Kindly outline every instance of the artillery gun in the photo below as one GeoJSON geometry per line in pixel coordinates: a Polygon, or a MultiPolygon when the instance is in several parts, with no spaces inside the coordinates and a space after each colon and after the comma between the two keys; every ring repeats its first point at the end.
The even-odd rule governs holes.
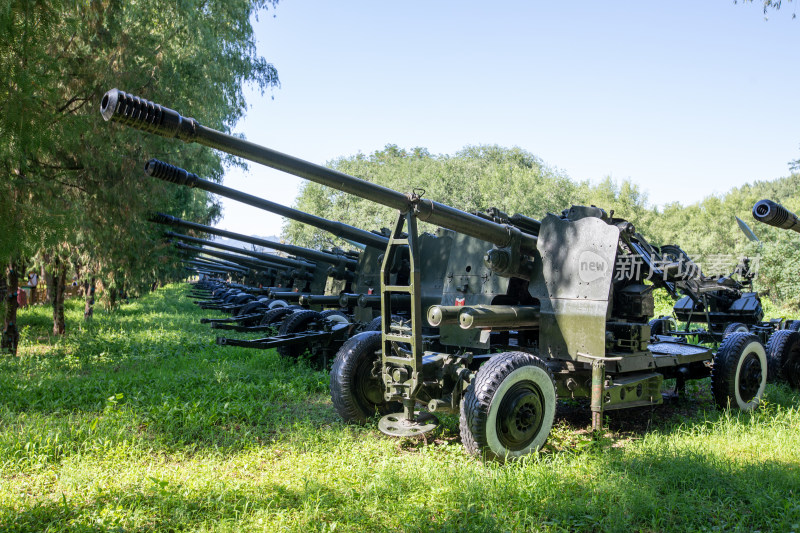
{"type": "MultiPolygon", "coordinates": [[[[101,107],[102,116],[160,135],[203,144],[368,199],[400,211],[384,256],[381,283],[381,332],[365,332],[348,340],[339,351],[331,373],[331,393],[336,409],[345,420],[363,421],[377,411],[383,415],[378,428],[390,435],[419,435],[436,427],[434,411],[459,412],[462,442],[469,451],[502,460],[521,456],[543,447],[553,422],[557,396],[590,397],[593,429],[600,429],[604,410],[662,403],[661,386],[664,378],[690,379],[711,376],[713,397],[718,405],[752,409],[759,403],[766,384],[766,353],[757,336],[737,332],[724,339],[716,355],[708,348],[671,339],[651,343],[648,321],[653,312],[652,286],[645,284],[641,273],[626,274],[621,258],[638,257],[647,270],[671,283],[677,280],[677,265],[654,263],[657,254],[630,223],[596,207],[573,206],[561,215],[548,214],[540,221],[524,217],[496,221],[487,216],[474,215],[412,193],[408,195],[276,152],[203,126],[177,112],[113,89],[104,96],[101,107]],[[489,304],[423,306],[418,219],[488,243],[481,265],[499,277],[508,278],[504,294],[493,295],[489,304]],[[422,326],[425,314],[440,327],[442,339],[445,326],[478,335],[465,340],[453,336],[451,351],[424,352],[422,326]],[[409,283],[391,283],[388,266],[404,248],[408,252],[409,283]],[[395,328],[391,321],[395,294],[407,296],[411,303],[408,327],[395,328]],[[460,347],[471,342],[489,346],[480,352],[460,347]]],[[[452,277],[472,275],[472,264],[466,264],[452,277]]]]}
{"type": "MultiPolygon", "coordinates": [[[[786,381],[793,389],[800,389],[800,331],[800,321],[795,320],[790,323],[786,330],[779,331],[772,335],[767,345],[767,353],[769,360],[771,377],[777,381],[786,381]]],[[[797,215],[787,209],[783,206],[769,199],[762,199],[753,206],[752,213],[754,218],[760,222],[775,227],[800,233],[800,220],[797,215]]]]}
{"type": "MultiPolygon", "coordinates": [[[[218,235],[258,245],[274,246],[278,249],[304,255],[334,266],[325,269],[308,263],[245,250],[235,247],[166,231],[166,236],[250,255],[263,259],[271,258],[288,266],[301,267],[292,271],[292,276],[295,281],[299,279],[308,281],[302,290],[307,292],[280,292],[280,289],[268,288],[270,297],[264,297],[242,304],[217,307],[219,311],[231,310],[234,315],[232,319],[201,319],[201,323],[211,323],[212,327],[245,331],[263,331],[273,329],[280,324],[280,320],[287,317],[291,311],[301,308],[286,302],[296,300],[285,296],[308,294],[312,294],[324,284],[325,290],[347,290],[352,276],[351,268],[355,262],[351,257],[343,259],[338,255],[265,240],[186,221],[158,213],[150,221],[218,235]],[[347,267],[347,269],[335,268],[339,266],[347,267]],[[308,268],[314,269],[309,273],[308,268]]],[[[330,316],[334,313],[328,313],[324,316],[330,316]]]]}
{"type": "MultiPolygon", "coordinates": [[[[352,285],[347,287],[327,285],[323,295],[319,292],[301,293],[296,301],[306,308],[322,306],[337,308],[345,313],[353,325],[343,329],[342,313],[332,309],[316,313],[305,313],[296,317],[280,310],[271,310],[256,326],[248,324],[234,325],[217,320],[202,319],[211,323],[214,328],[248,332],[265,331],[280,326],[279,335],[260,339],[236,339],[221,337],[217,339],[218,344],[264,348],[277,347],[283,355],[294,357],[306,348],[318,359],[324,359],[323,352],[334,353],[350,335],[365,330],[376,330],[380,305],[380,295],[376,293],[380,283],[380,270],[386,246],[389,242],[388,229],[377,232],[370,232],[348,225],[316,216],[202,179],[197,175],[179,167],[152,159],[145,164],[145,172],[149,175],[169,182],[200,189],[245,203],[330,232],[334,235],[364,247],[357,257],[348,256],[347,270],[338,265],[329,269],[330,275],[343,271],[351,275],[352,285]]],[[[441,269],[446,263],[446,256],[451,239],[427,234],[420,236],[420,245],[424,255],[436,259],[424,271],[422,281],[426,300],[438,304],[441,294],[441,269]]],[[[269,245],[256,239],[158,214],[152,221],[177,226],[262,245],[269,245]]],[[[390,267],[392,283],[408,283],[407,249],[395,256],[395,261],[390,267]]],[[[394,318],[401,319],[408,317],[409,299],[402,296],[395,296],[394,318]]],[[[427,337],[436,336],[432,327],[427,337]]],[[[326,257],[314,257],[325,262],[326,257]]],[[[282,296],[273,292],[274,297],[282,296]]]]}
{"type": "MultiPolygon", "coordinates": [[[[327,273],[316,265],[300,259],[283,257],[235,247],[216,242],[171,232],[165,232],[165,236],[175,239],[200,245],[234,252],[257,259],[262,266],[273,265],[268,271],[273,271],[277,268],[286,267],[293,268],[289,272],[288,278],[292,280],[296,291],[313,291],[325,284],[327,273]]],[[[235,312],[239,310],[236,306],[219,308],[221,310],[235,312]]],[[[274,296],[276,287],[268,288],[269,293],[274,296]]],[[[296,292],[290,293],[280,292],[281,296],[296,294],[296,292]]],[[[284,301],[283,305],[288,305],[284,301]]]]}
{"type": "MultiPolygon", "coordinates": [[[[331,265],[327,269],[317,268],[314,272],[314,277],[306,289],[302,292],[287,292],[274,288],[269,289],[274,299],[283,298],[288,301],[295,302],[300,301],[307,307],[315,306],[320,310],[323,305],[338,304],[340,294],[350,289],[354,279],[360,279],[359,264],[358,258],[340,251],[336,253],[320,251],[266,240],[186,221],[164,214],[159,213],[152,217],[151,221],[171,226],[203,232],[266,247],[274,247],[279,250],[292,252],[307,259],[313,259],[322,264],[331,265]],[[331,294],[324,298],[316,294],[319,293],[331,294]],[[309,300],[314,295],[314,302],[309,300]]],[[[219,323],[219,321],[203,319],[211,323],[219,323]]],[[[215,243],[208,241],[203,241],[211,245],[215,243]]],[[[175,235],[169,232],[165,235],[175,235]]]]}
{"type": "MultiPolygon", "coordinates": [[[[284,268],[286,267],[277,263],[267,262],[260,259],[211,250],[204,248],[187,245],[176,241],[175,246],[180,250],[192,253],[203,253],[244,266],[251,269],[261,270],[266,272],[276,268],[284,268]]],[[[243,305],[255,299],[254,295],[243,290],[244,286],[235,287],[227,286],[227,292],[218,293],[213,293],[211,299],[197,301],[196,304],[205,309],[233,309],[240,305],[243,305]]]]}
{"type": "Polygon", "coordinates": [[[759,294],[752,289],[752,282],[754,274],[751,269],[750,260],[746,257],[729,275],[719,276],[707,276],[700,269],[698,265],[691,260],[686,252],[673,244],[659,248],[663,257],[676,263],[687,276],[673,283],[674,289],[682,295],[677,300],[673,307],[673,312],[677,320],[685,324],[682,330],[678,330],[675,321],[667,317],[660,317],[650,322],[654,334],[697,338],[699,342],[718,343],[732,332],[750,332],[757,335],[765,343],[773,331],[781,327],[783,320],[763,321],[764,313],[759,294]]]}
{"type": "MultiPolygon", "coordinates": [[[[325,293],[302,294],[297,301],[306,307],[321,306],[346,309],[351,313],[354,322],[367,323],[376,317],[372,307],[356,305],[361,295],[370,295],[378,287],[381,258],[388,242],[387,231],[371,232],[281,205],[204,179],[184,169],[152,158],[145,166],[145,173],[153,177],[192,188],[197,188],[325,230],[333,235],[364,247],[359,254],[349,253],[339,254],[340,261],[331,264],[329,275],[341,278],[345,272],[352,272],[352,284],[345,289],[336,285],[326,288],[325,293]],[[346,266],[341,263],[347,261],[346,266]]],[[[182,221],[168,222],[181,226],[264,246],[269,244],[227,232],[182,221]]],[[[399,273],[404,265],[395,265],[399,273]]],[[[322,257],[315,260],[325,262],[328,258],[322,257]]]]}

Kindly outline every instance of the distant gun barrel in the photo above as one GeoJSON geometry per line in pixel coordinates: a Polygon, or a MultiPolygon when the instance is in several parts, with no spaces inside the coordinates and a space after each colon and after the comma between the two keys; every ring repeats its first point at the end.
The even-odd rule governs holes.
{"type": "Polygon", "coordinates": [[[342,223],[320,217],[233,189],[201,178],[195,174],[184,169],[161,161],[157,159],[151,159],[145,165],[145,173],[152,177],[192,188],[197,188],[259,208],[324,230],[338,237],[361,244],[382,248],[387,246],[389,238],[342,223]]]}
{"type": "Polygon", "coordinates": [[[764,199],[757,202],[753,208],[753,216],[758,221],[778,228],[790,230],[800,233],[800,221],[797,216],[778,203],[768,199],[764,199]]]}
{"type": "Polygon", "coordinates": [[[242,256],[224,252],[220,252],[177,242],[174,244],[178,249],[199,254],[206,254],[218,258],[230,261],[246,267],[258,270],[263,270],[275,268],[285,268],[280,265],[273,263],[263,261],[255,258],[242,256]]]}
{"type": "Polygon", "coordinates": [[[249,236],[183,220],[179,218],[161,213],[157,213],[149,218],[151,222],[190,229],[252,244],[278,250],[307,259],[334,265],[342,263],[348,268],[353,268],[357,267],[357,261],[343,254],[334,254],[311,249],[289,244],[276,242],[249,236]]]}
{"type": "Polygon", "coordinates": [[[183,117],[176,111],[117,89],[112,89],[105,94],[101,102],[100,111],[105,120],[118,122],[144,131],[162,136],[200,144],[351,194],[403,212],[413,210],[418,219],[503,247],[514,246],[524,253],[532,253],[536,248],[537,237],[510,225],[500,224],[446,205],[426,199],[415,193],[406,194],[318,165],[290,156],[201,125],[196,119],[183,117]]]}
{"type": "Polygon", "coordinates": [[[241,274],[246,274],[247,270],[239,268],[225,266],[223,265],[215,265],[208,263],[197,261],[185,261],[181,263],[186,265],[190,265],[196,268],[209,270],[213,270],[216,272],[235,272],[241,274]]]}
{"type": "Polygon", "coordinates": [[[282,257],[270,254],[262,253],[237,247],[172,232],[165,232],[166,236],[201,245],[208,246],[231,252],[256,258],[264,262],[270,263],[274,266],[283,266],[302,269],[314,269],[316,266],[312,263],[289,258],[282,257]]]}
{"type": "Polygon", "coordinates": [[[220,259],[204,258],[196,258],[193,260],[200,262],[204,262],[212,266],[225,267],[238,269],[246,271],[246,267],[242,267],[241,265],[231,262],[220,259]]]}
{"type": "Polygon", "coordinates": [[[247,273],[246,269],[239,267],[231,266],[218,263],[214,263],[203,261],[193,260],[195,261],[184,261],[184,263],[199,267],[212,268],[219,270],[223,270],[227,271],[236,272],[243,274],[247,273]]]}

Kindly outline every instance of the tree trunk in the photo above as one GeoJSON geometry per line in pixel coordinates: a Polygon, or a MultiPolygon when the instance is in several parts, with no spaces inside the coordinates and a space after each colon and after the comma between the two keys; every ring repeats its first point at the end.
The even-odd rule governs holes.
{"type": "Polygon", "coordinates": [[[89,281],[88,278],[84,283],[85,301],[84,316],[84,320],[87,321],[91,319],[93,315],[93,306],[95,302],[96,278],[92,275],[89,281]]]}
{"type": "Polygon", "coordinates": [[[45,280],[46,290],[46,302],[52,305],[53,301],[53,295],[52,291],[53,283],[53,276],[50,271],[43,266],[41,279],[45,280]]]}
{"type": "Polygon", "coordinates": [[[65,331],[64,306],[65,287],[66,275],[66,264],[56,257],[54,261],[53,276],[53,335],[63,335],[65,331]]]}
{"type": "Polygon", "coordinates": [[[4,325],[2,335],[0,342],[0,351],[8,350],[13,355],[17,355],[17,348],[19,340],[19,335],[17,327],[17,295],[19,284],[19,277],[15,262],[11,262],[8,267],[7,280],[7,291],[5,301],[4,325]]]}
{"type": "Polygon", "coordinates": [[[115,309],[116,305],[117,296],[117,292],[118,292],[116,287],[113,287],[108,289],[109,305],[109,310],[112,311],[115,309]]]}

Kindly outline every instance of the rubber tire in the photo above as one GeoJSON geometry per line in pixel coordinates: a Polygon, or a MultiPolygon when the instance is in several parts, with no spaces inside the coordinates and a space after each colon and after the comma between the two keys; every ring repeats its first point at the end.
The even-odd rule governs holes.
{"type": "Polygon", "coordinates": [[[780,382],[788,382],[793,389],[800,389],[800,332],[785,329],[773,333],[768,342],[766,348],[769,372],[768,379],[769,383],[780,382]]]}
{"type": "MultiPolygon", "coordinates": [[[[371,320],[365,327],[364,331],[381,331],[381,316],[379,315],[371,320]]],[[[398,315],[392,315],[392,323],[401,321],[401,317],[398,315]]]]}
{"type": "MultiPolygon", "coordinates": [[[[285,318],[278,332],[279,335],[286,335],[306,331],[311,323],[321,321],[321,313],[311,310],[301,310],[293,313],[289,316],[285,318]]],[[[287,358],[296,359],[308,349],[308,346],[303,344],[296,344],[288,346],[278,346],[277,351],[280,356],[287,358]]]]}
{"type": "Polygon", "coordinates": [[[785,329],[793,331],[800,331],[800,320],[790,320],[785,329]]]}
{"type": "Polygon", "coordinates": [[[265,326],[270,325],[282,319],[286,315],[290,314],[294,312],[294,310],[283,307],[278,307],[280,308],[271,309],[266,312],[261,318],[258,325],[261,326],[265,326]]]}
{"type": "Polygon", "coordinates": [[[353,336],[344,343],[337,353],[330,374],[330,393],[335,410],[344,421],[350,423],[364,424],[377,413],[383,415],[401,410],[401,405],[397,402],[385,402],[383,395],[384,391],[381,379],[371,375],[374,363],[380,356],[382,337],[379,332],[367,331],[353,336]]]}
{"type": "Polygon", "coordinates": [[[757,336],[748,333],[736,332],[727,336],[721,344],[718,351],[714,357],[711,378],[711,388],[715,403],[720,408],[736,407],[743,411],[754,410],[759,404],[767,383],[768,367],[766,351],[757,336]],[[757,372],[754,377],[758,380],[758,388],[751,398],[746,400],[741,396],[740,383],[743,369],[742,367],[750,355],[755,355],[759,368],[750,367],[746,369],[757,372]]]}
{"type": "Polygon", "coordinates": [[[745,324],[738,322],[729,323],[725,328],[723,332],[723,340],[732,333],[736,332],[749,333],[749,328],[745,324]]]}
{"type": "Polygon", "coordinates": [[[232,298],[229,304],[236,305],[243,305],[255,299],[252,295],[245,293],[241,293],[232,298]]]}
{"type": "Polygon", "coordinates": [[[365,331],[374,331],[381,332],[381,316],[377,316],[370,321],[365,327],[365,331]]]}
{"type": "Polygon", "coordinates": [[[501,461],[517,458],[539,450],[545,443],[553,425],[556,406],[556,391],[553,376],[543,361],[534,355],[523,352],[505,352],[494,356],[480,368],[461,401],[460,412],[460,432],[463,444],[467,451],[475,455],[482,454],[485,458],[501,461]],[[515,449],[509,449],[501,442],[498,429],[499,423],[497,419],[506,394],[515,385],[528,382],[538,393],[542,408],[540,426],[525,444],[515,449]]]}
{"type": "Polygon", "coordinates": [[[234,316],[240,316],[249,314],[254,313],[266,308],[262,301],[254,301],[248,303],[244,305],[234,312],[234,316]]]}

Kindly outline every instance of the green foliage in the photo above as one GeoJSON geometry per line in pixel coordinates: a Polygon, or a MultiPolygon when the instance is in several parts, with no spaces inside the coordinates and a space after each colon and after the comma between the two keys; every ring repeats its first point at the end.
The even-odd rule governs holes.
{"type": "Polygon", "coordinates": [[[793,311],[800,309],[800,284],[797,267],[800,262],[800,235],[756,222],[752,215],[753,204],[762,199],[772,199],[794,212],[800,211],[800,174],[793,174],[787,177],[771,181],[759,181],[736,188],[721,196],[711,196],[700,202],[685,207],[678,204],[672,204],[654,212],[656,224],[649,225],[647,237],[657,244],[679,244],[710,274],[728,274],[736,264],[728,264],[729,270],[706,268],[714,263],[718,256],[730,256],[734,261],[746,256],[753,258],[758,268],[756,288],[768,295],[772,301],[793,311]],[[762,242],[761,247],[749,242],[734,220],[737,216],[749,225],[762,242]]]}
{"type": "MultiPolygon", "coordinates": [[[[607,178],[596,184],[574,181],[522,149],[493,146],[469,146],[453,155],[432,155],[424,148],[404,149],[388,144],[384,149],[369,155],[359,154],[328,163],[332,168],[402,192],[423,191],[425,197],[469,211],[496,207],[510,214],[519,213],[538,219],[550,212],[559,213],[573,204],[596,205],[630,221],[653,245],[678,244],[710,275],[729,275],[743,257],[751,257],[759,273],[755,287],[768,295],[771,301],[791,313],[800,309],[800,236],[755,222],[751,213],[753,205],[762,198],[772,199],[800,213],[800,173],[772,181],[758,181],[686,206],[674,202],[658,209],[651,206],[645,193],[629,180],[619,182],[607,178]],[[759,248],[749,242],[736,223],[736,216],[750,224],[763,243],[759,248]]],[[[396,213],[367,200],[307,182],[303,187],[296,203],[298,209],[366,229],[389,227],[395,222],[396,213]]],[[[345,247],[323,231],[290,221],[284,227],[284,239],[306,246],[321,247],[333,243],[345,247]]],[[[423,230],[432,230],[430,226],[422,225],[423,230]]]]}
{"type": "Polygon", "coordinates": [[[713,410],[707,381],[700,381],[689,400],[678,405],[607,412],[609,432],[597,442],[587,437],[588,407],[572,417],[570,403],[562,403],[546,451],[509,465],[487,464],[465,454],[459,441],[457,417],[443,417],[443,427],[424,441],[383,438],[374,423],[362,428],[340,423],[327,395],[328,374],[282,361],[275,352],[216,346],[213,331],[197,321],[208,314],[183,297],[186,288],[173,285],[124,306],[115,314],[98,313],[90,325],[82,325],[80,301],[67,302],[68,336],[48,338],[49,320],[45,307],[24,310],[20,358],[0,358],[0,528],[6,531],[417,531],[707,531],[796,531],[800,522],[798,458],[800,443],[800,396],[786,387],[768,386],[765,405],[751,413],[713,410]]]}
{"type": "MultiPolygon", "coordinates": [[[[328,165],[337,170],[399,191],[423,193],[424,197],[456,206],[467,211],[496,207],[510,213],[522,212],[531,216],[540,216],[549,211],[559,212],[581,195],[580,187],[560,172],[548,167],[533,155],[518,148],[504,148],[496,146],[477,146],[467,147],[453,155],[432,155],[424,148],[403,149],[388,144],[384,149],[367,156],[362,154],[333,161],[328,165]]],[[[301,210],[370,230],[393,226],[397,214],[391,209],[379,206],[370,201],[309,182],[302,187],[295,206],[301,210]]],[[[291,221],[284,226],[284,238],[304,246],[322,246],[334,242],[326,232],[291,221]]],[[[432,230],[431,225],[420,225],[423,230],[432,230]]]]}
{"type": "Polygon", "coordinates": [[[160,241],[159,230],[145,221],[151,210],[162,210],[197,221],[210,222],[219,216],[219,208],[205,192],[172,187],[143,178],[142,165],[148,157],[159,157],[217,179],[222,175],[224,161],[212,151],[168,142],[104,123],[98,111],[103,92],[116,86],[148,98],[194,109],[210,127],[227,130],[245,111],[242,83],[253,82],[263,90],[279,82],[274,67],[257,55],[250,17],[278,2],[269,0],[187,0],[182,2],[98,0],[80,2],[53,0],[38,2],[11,0],[0,8],[0,135],[5,140],[0,146],[0,265],[15,256],[30,256],[39,250],[58,255],[104,278],[107,285],[137,286],[176,276],[174,255],[160,241]]]}

